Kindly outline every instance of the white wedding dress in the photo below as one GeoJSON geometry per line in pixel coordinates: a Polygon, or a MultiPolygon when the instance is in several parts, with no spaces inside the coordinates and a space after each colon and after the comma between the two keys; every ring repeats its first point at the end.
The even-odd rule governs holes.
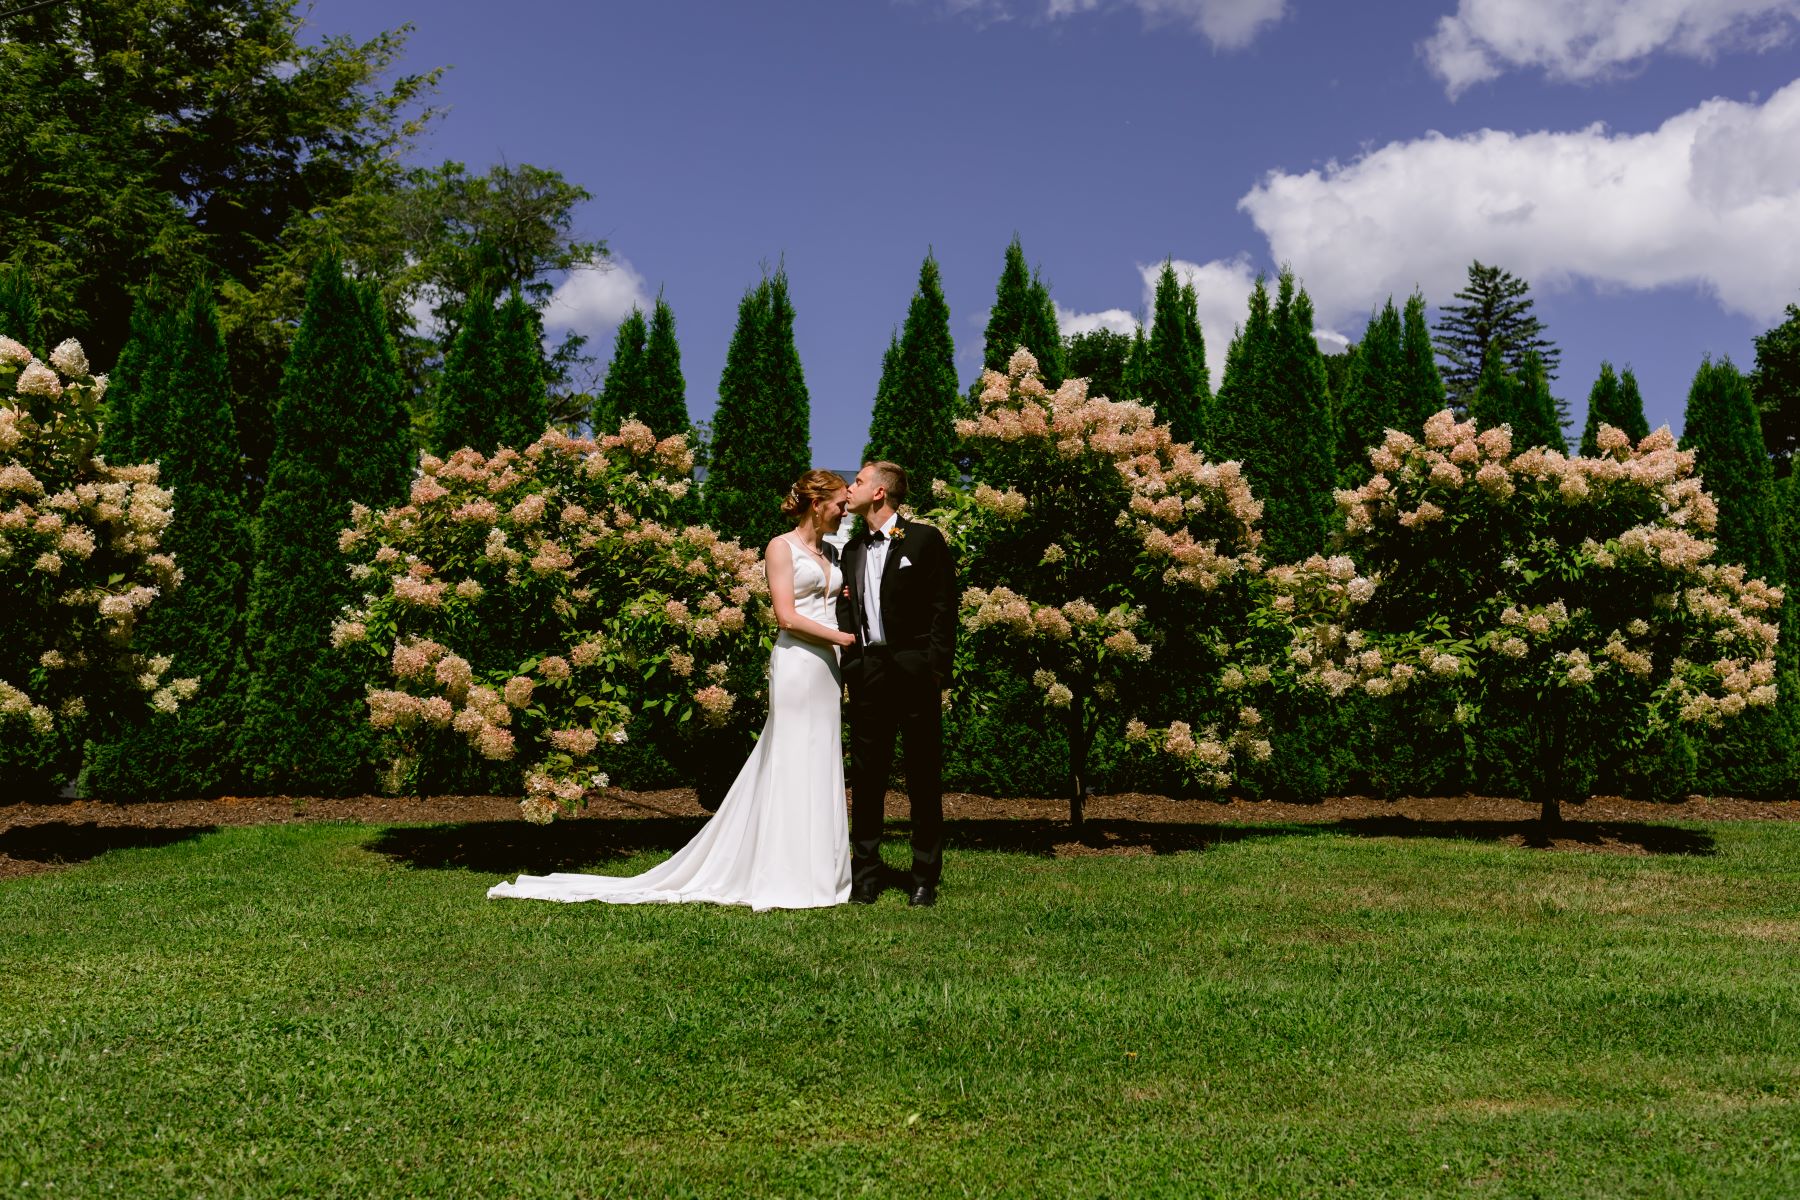
{"type": "MultiPolygon", "coordinates": [[[[841,687],[837,649],[782,632],[777,637],[769,666],[769,713],[762,734],[718,810],[696,836],[666,861],[639,875],[626,877],[568,873],[520,877],[489,889],[488,896],[627,904],[701,902],[750,906],[757,911],[832,906],[847,901],[851,880],[840,714],[841,687]]],[[[800,616],[836,629],[835,598],[842,583],[835,563],[828,569],[802,545],[793,549],[795,605],[800,616]]]]}

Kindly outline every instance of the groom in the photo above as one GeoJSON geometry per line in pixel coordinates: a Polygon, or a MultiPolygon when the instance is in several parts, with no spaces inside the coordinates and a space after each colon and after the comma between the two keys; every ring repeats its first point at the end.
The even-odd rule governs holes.
{"type": "Polygon", "coordinates": [[[837,603],[838,628],[857,631],[858,641],[843,651],[842,673],[848,687],[851,758],[852,902],[874,903],[885,882],[880,850],[886,790],[898,736],[904,740],[906,784],[911,807],[913,860],[908,891],[912,907],[935,904],[943,852],[941,691],[950,676],[957,621],[955,566],[943,535],[935,528],[898,517],[897,509],[907,496],[907,472],[892,462],[865,463],[848,490],[848,508],[865,521],[868,532],[848,543],[841,563],[845,582],[837,603]]]}

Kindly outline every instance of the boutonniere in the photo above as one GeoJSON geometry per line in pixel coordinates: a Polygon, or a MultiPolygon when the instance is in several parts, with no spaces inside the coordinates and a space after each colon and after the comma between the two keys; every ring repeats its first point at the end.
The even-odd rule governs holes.
{"type": "Polygon", "coordinates": [[[896,525],[893,531],[888,535],[888,539],[892,542],[899,542],[905,535],[905,527],[896,525]]]}

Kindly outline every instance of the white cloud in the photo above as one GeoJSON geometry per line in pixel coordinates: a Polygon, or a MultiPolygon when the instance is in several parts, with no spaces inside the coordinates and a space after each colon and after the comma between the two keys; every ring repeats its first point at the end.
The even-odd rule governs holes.
{"type": "Polygon", "coordinates": [[[1312,295],[1323,324],[1362,318],[1387,296],[1404,297],[1418,285],[1433,302],[1442,303],[1464,284],[1471,259],[1495,263],[1542,287],[1582,281],[1625,290],[1695,285],[1713,293],[1726,310],[1772,320],[1794,296],[1800,261],[1800,80],[1758,105],[1711,99],[1643,134],[1613,134],[1598,125],[1572,132],[1519,134],[1489,130],[1453,138],[1437,134],[1384,146],[1350,163],[1295,175],[1274,170],[1239,202],[1268,240],[1273,261],[1291,263],[1312,295]]]}
{"type": "Polygon", "coordinates": [[[1065,337],[1104,329],[1131,336],[1138,324],[1136,315],[1123,309],[1115,308],[1089,313],[1082,313],[1064,308],[1059,302],[1054,304],[1059,332],[1065,337]]]}
{"type": "Polygon", "coordinates": [[[1055,20],[1101,10],[1136,9],[1147,26],[1179,25],[1204,35],[1218,49],[1239,49],[1249,44],[1263,29],[1284,17],[1288,0],[944,0],[951,11],[989,23],[1023,18],[1055,20]]]}
{"type": "Polygon", "coordinates": [[[571,330],[592,336],[617,329],[634,307],[649,311],[654,303],[644,278],[626,259],[615,256],[574,270],[555,289],[543,319],[547,328],[571,330]]]}
{"type": "Polygon", "coordinates": [[[1742,49],[1764,50],[1786,43],[1800,14],[1800,0],[1460,0],[1456,14],[1440,18],[1435,32],[1420,48],[1452,98],[1477,83],[1493,79],[1509,68],[1540,68],[1555,79],[1583,81],[1629,71],[1655,53],[1669,53],[1708,61],[1722,51],[1742,49]]]}

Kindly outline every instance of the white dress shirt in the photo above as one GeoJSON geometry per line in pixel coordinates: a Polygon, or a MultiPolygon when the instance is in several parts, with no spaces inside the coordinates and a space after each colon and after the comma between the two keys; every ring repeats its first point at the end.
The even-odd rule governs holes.
{"type": "Polygon", "coordinates": [[[867,645],[884,645],[886,640],[881,618],[880,601],[881,582],[892,541],[892,533],[897,521],[898,514],[893,512],[878,531],[887,536],[882,540],[865,545],[863,568],[863,601],[865,622],[868,635],[867,645]]]}

